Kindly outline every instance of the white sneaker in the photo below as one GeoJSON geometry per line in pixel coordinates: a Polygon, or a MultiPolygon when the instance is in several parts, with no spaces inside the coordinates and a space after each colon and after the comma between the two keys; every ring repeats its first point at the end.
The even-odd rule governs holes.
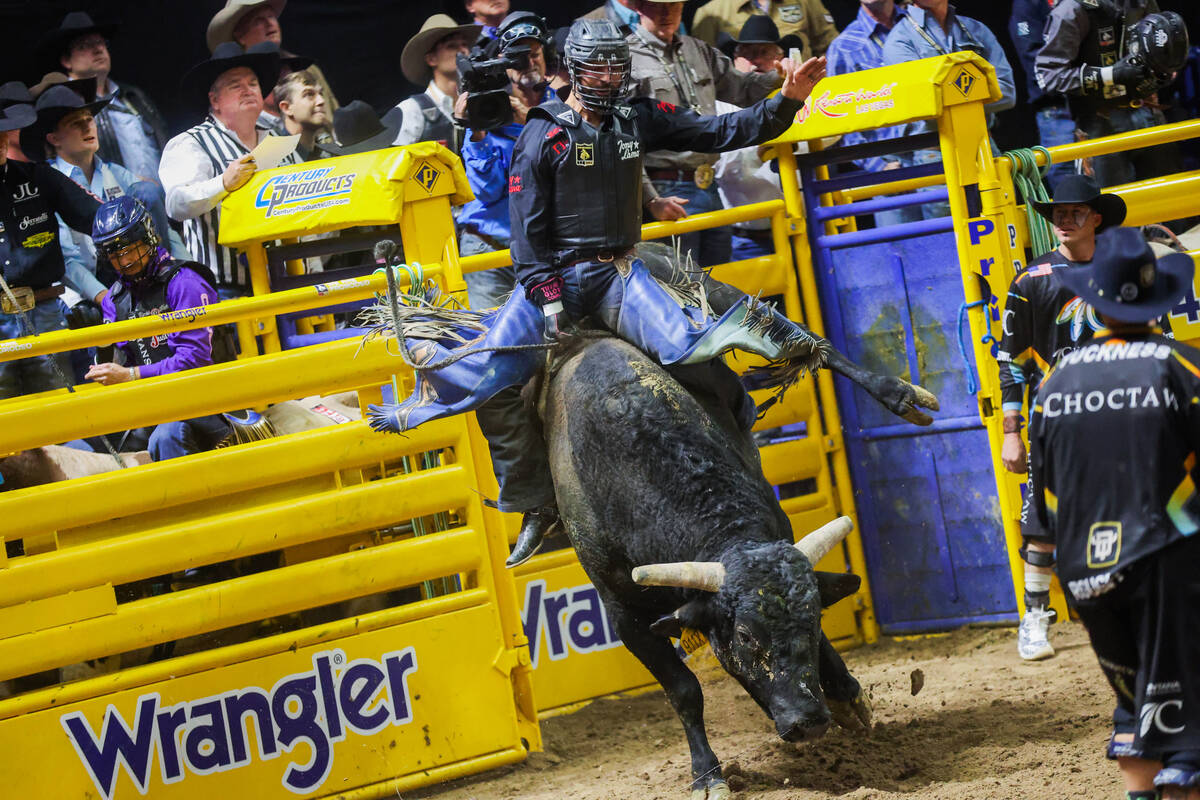
{"type": "Polygon", "coordinates": [[[1052,657],[1056,653],[1048,640],[1048,627],[1055,617],[1053,610],[1036,608],[1027,610],[1020,623],[1018,634],[1018,652],[1021,658],[1028,661],[1035,661],[1052,657]]]}

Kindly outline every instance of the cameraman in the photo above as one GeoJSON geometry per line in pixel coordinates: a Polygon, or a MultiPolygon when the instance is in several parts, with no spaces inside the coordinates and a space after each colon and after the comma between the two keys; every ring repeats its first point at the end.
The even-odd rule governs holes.
{"type": "MultiPolygon", "coordinates": [[[[495,58],[506,59],[515,64],[506,70],[510,84],[508,100],[511,108],[510,122],[481,130],[490,120],[474,119],[467,91],[460,94],[455,107],[455,117],[467,119],[468,129],[462,153],[465,170],[476,199],[463,206],[458,216],[460,231],[460,254],[466,256],[507,249],[510,237],[508,171],[515,142],[524,124],[529,110],[553,96],[548,84],[547,55],[553,56],[551,33],[544,20],[531,12],[519,11],[507,16],[497,29],[497,36],[488,47],[473,54],[474,63],[495,58]]],[[[471,309],[483,309],[499,306],[515,286],[515,274],[512,266],[470,273],[465,276],[471,309]]]]}
{"type": "Polygon", "coordinates": [[[409,81],[418,86],[426,85],[426,89],[403,100],[385,115],[385,123],[399,122],[399,132],[393,145],[407,145],[422,141],[440,141],[457,153],[458,145],[454,121],[451,116],[456,101],[458,71],[456,57],[467,52],[479,35],[479,27],[475,25],[459,25],[446,14],[435,14],[427,19],[419,32],[406,43],[401,55],[402,72],[409,81]]]}

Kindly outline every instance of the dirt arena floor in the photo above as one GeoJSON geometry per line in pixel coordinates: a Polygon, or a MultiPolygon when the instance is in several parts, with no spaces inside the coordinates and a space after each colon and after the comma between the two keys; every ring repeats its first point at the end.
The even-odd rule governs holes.
{"type": "MultiPolygon", "coordinates": [[[[790,745],[777,738],[770,720],[733,680],[726,678],[706,683],[706,717],[711,741],[738,800],[816,800],[820,799],[1023,800],[1039,797],[1115,798],[1123,796],[1115,765],[1103,759],[1112,697],[1089,648],[1084,630],[1075,622],[1051,627],[1057,657],[1034,665],[1021,662],[1015,653],[1015,629],[967,629],[934,638],[883,642],[845,654],[851,670],[869,691],[874,703],[874,730],[864,739],[834,727],[818,744],[790,745]]],[[[403,795],[441,800],[687,800],[690,776],[688,752],[679,722],[661,691],[641,696],[599,701],[574,714],[543,722],[545,752],[532,754],[524,764],[403,795]]]]}

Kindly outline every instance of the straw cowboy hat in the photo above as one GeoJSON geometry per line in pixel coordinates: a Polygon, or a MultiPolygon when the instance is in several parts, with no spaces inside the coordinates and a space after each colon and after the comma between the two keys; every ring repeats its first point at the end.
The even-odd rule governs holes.
{"type": "Polygon", "coordinates": [[[93,102],[97,96],[97,77],[71,79],[64,73],[57,71],[46,73],[39,82],[29,87],[27,92],[35,99],[53,86],[63,85],[79,94],[86,102],[93,102]]]}
{"type": "Polygon", "coordinates": [[[424,87],[432,77],[432,69],[425,61],[426,54],[442,39],[457,33],[466,33],[472,45],[480,34],[482,27],[474,24],[461,25],[445,14],[435,14],[426,20],[418,33],[407,42],[401,53],[401,70],[408,80],[420,87],[424,87]]]}
{"type": "Polygon", "coordinates": [[[1091,262],[1058,272],[1062,282],[1100,313],[1125,322],[1138,323],[1157,319],[1176,305],[1191,288],[1194,270],[1192,258],[1184,253],[1173,253],[1157,258],[1139,230],[1132,228],[1115,228],[1097,236],[1095,253],[1091,262]]]}
{"type": "Polygon", "coordinates": [[[220,43],[233,41],[233,32],[241,18],[258,7],[268,4],[274,12],[276,17],[280,16],[287,0],[226,0],[225,6],[211,19],[207,29],[206,40],[210,52],[214,52],[220,43]]]}

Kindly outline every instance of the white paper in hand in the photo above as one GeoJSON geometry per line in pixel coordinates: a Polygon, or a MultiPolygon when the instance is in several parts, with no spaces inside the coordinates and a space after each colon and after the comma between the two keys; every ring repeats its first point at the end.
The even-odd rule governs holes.
{"type": "Polygon", "coordinates": [[[271,169],[279,165],[284,158],[295,151],[300,135],[279,136],[272,135],[265,138],[255,147],[251,154],[254,158],[257,170],[271,169]]]}

